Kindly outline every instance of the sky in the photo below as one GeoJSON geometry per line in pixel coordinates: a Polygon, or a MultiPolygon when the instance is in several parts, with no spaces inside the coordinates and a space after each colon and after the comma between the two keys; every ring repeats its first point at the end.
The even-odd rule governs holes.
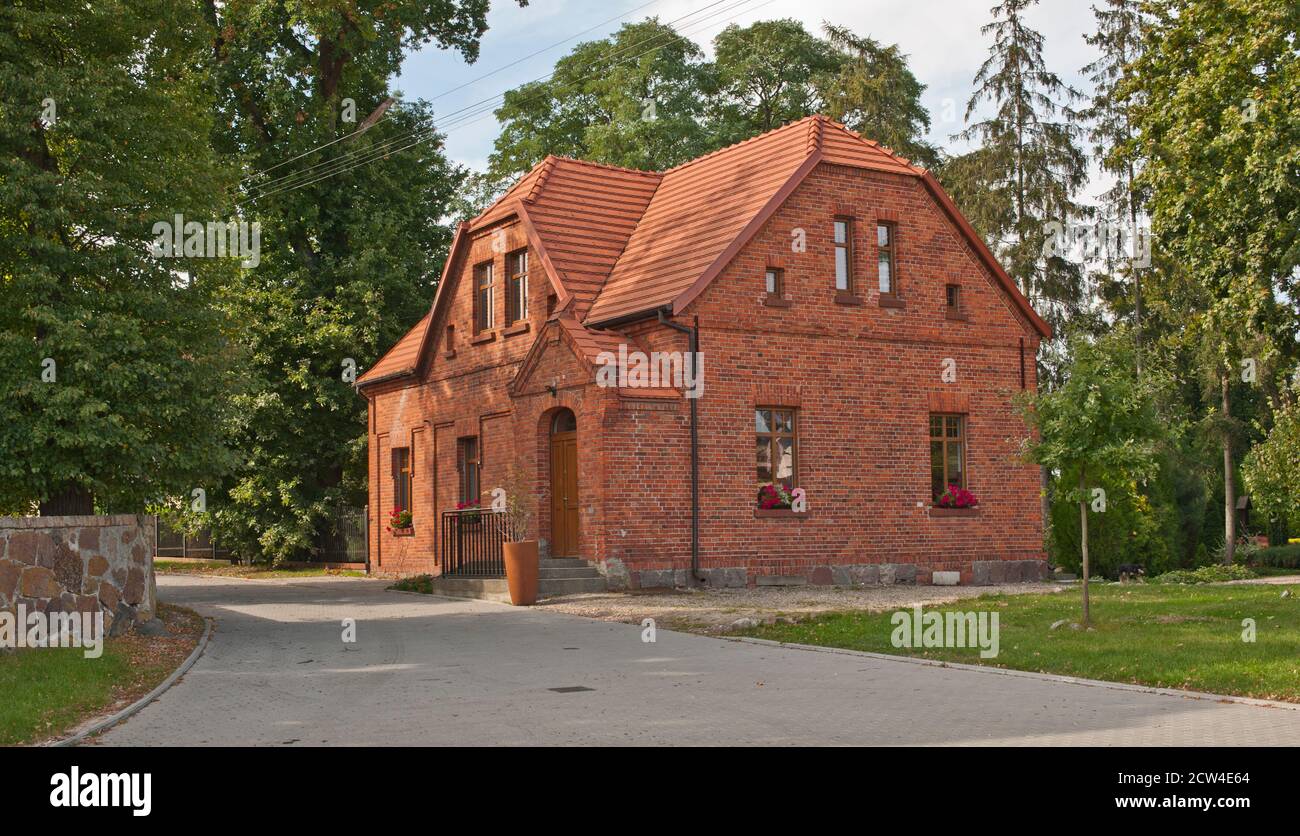
{"type": "MultiPolygon", "coordinates": [[[[492,5],[478,60],[471,66],[457,53],[429,46],[409,54],[394,85],[408,99],[422,98],[432,102],[437,119],[549,74],[556,60],[571,51],[577,43],[602,38],[617,30],[622,23],[657,15],[663,23],[684,18],[676,27],[712,57],[711,39],[731,22],[744,26],[759,20],[794,17],[810,31],[819,34],[824,21],[842,25],[885,44],[897,44],[908,56],[912,71],[926,88],[921,101],[931,114],[930,141],[954,153],[968,149],[968,144],[949,138],[964,127],[963,116],[977,70],[987,55],[990,41],[978,30],[991,20],[992,0],[726,0],[706,9],[715,0],[533,0],[523,9],[508,0],[496,0],[492,5]],[[597,25],[623,14],[621,19],[597,25]]],[[[1044,61],[1063,81],[1086,93],[1091,89],[1079,69],[1095,58],[1095,51],[1082,37],[1095,28],[1089,0],[1044,0],[1026,13],[1027,22],[1044,36],[1044,61]]],[[[447,131],[447,152],[453,160],[483,171],[500,127],[490,113],[477,117],[463,116],[447,131]]],[[[1086,192],[1091,196],[1105,186],[1096,177],[1086,192]]]]}

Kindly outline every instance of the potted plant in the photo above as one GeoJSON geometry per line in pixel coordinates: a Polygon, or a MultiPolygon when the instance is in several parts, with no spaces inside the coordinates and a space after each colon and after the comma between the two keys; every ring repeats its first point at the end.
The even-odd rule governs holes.
{"type": "Polygon", "coordinates": [[[538,540],[528,538],[531,528],[533,512],[524,491],[524,480],[516,467],[511,472],[506,489],[504,514],[507,528],[506,541],[503,545],[503,556],[509,591],[512,604],[522,606],[531,605],[537,601],[540,562],[538,540]]]}
{"type": "Polygon", "coordinates": [[[758,493],[758,508],[765,510],[788,509],[792,507],[794,499],[792,494],[782,483],[773,483],[762,486],[758,493]]]}
{"type": "Polygon", "coordinates": [[[972,492],[951,483],[937,501],[938,507],[949,509],[961,509],[974,508],[978,506],[978,500],[972,492]]]}
{"type": "Polygon", "coordinates": [[[461,521],[465,523],[476,523],[480,521],[481,517],[479,509],[479,505],[477,501],[467,501],[463,502],[457,502],[455,510],[465,512],[460,515],[461,521]]]}
{"type": "Polygon", "coordinates": [[[394,536],[409,536],[413,534],[413,519],[411,511],[396,506],[390,513],[388,529],[394,536]]]}

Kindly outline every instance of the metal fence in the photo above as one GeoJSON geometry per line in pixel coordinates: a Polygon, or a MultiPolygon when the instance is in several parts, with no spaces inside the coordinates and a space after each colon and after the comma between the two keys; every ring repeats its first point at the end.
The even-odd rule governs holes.
{"type": "Polygon", "coordinates": [[[505,513],[473,509],[442,512],[441,540],[444,576],[459,577],[495,578],[505,577],[502,545],[509,540],[508,522],[505,513]]]}
{"type": "Polygon", "coordinates": [[[214,560],[235,560],[234,554],[228,549],[220,548],[213,538],[209,530],[204,529],[192,535],[178,529],[172,528],[169,524],[155,516],[155,556],[162,558],[198,558],[214,560]]]}
{"type": "Polygon", "coordinates": [[[367,563],[368,542],[367,513],[365,508],[342,507],[337,510],[319,533],[310,558],[310,562],[333,563],[367,563]]]}
{"type": "MultiPolygon", "coordinates": [[[[324,523],[312,547],[305,556],[308,563],[367,563],[367,514],[365,508],[342,507],[336,510],[324,523]]],[[[172,527],[162,520],[155,517],[155,555],[160,558],[193,558],[237,562],[239,558],[232,549],[222,547],[213,537],[210,529],[202,529],[192,535],[172,527]]]]}

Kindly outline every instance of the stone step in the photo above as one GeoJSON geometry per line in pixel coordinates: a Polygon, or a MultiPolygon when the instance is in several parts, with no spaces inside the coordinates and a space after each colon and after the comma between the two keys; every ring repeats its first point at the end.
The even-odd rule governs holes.
{"type": "Polygon", "coordinates": [[[505,578],[475,578],[437,577],[432,582],[433,594],[441,596],[485,600],[510,603],[508,586],[505,578]]]}
{"type": "Polygon", "coordinates": [[[582,567],[565,567],[561,568],[543,567],[539,569],[539,578],[544,579],[585,578],[598,578],[602,576],[595,568],[588,566],[582,567]]]}
{"type": "Polygon", "coordinates": [[[591,567],[588,562],[579,558],[550,558],[539,560],[540,567],[544,569],[549,568],[582,568],[591,567]]]}
{"type": "Polygon", "coordinates": [[[539,595],[548,596],[588,593],[597,593],[607,591],[606,579],[600,575],[596,577],[564,578],[543,578],[539,580],[539,595]]]}

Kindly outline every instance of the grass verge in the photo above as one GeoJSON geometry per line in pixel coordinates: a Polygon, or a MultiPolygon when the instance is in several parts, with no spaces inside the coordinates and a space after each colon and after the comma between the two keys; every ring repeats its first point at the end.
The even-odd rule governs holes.
{"type": "Polygon", "coordinates": [[[156,559],[154,565],[157,572],[165,574],[174,574],[197,575],[259,579],[315,577],[327,576],[366,577],[365,572],[360,570],[332,569],[321,567],[303,567],[273,568],[262,565],[245,566],[221,561],[187,562],[171,561],[164,559],[156,559]]]}
{"type": "Polygon", "coordinates": [[[160,603],[158,613],[169,635],[152,637],[135,634],[106,639],[101,657],[88,659],[81,648],[28,648],[0,653],[0,745],[10,746],[34,743],[64,735],[85,720],[123,708],[148,693],[174,671],[193,650],[203,631],[203,619],[191,610],[160,603]]]}
{"type": "Polygon", "coordinates": [[[1076,588],[1052,594],[982,596],[925,611],[999,612],[999,656],[981,660],[979,648],[895,648],[892,642],[894,613],[836,612],[793,624],[764,625],[735,633],[778,641],[835,647],[1146,685],[1299,702],[1300,696],[1300,585],[1284,598],[1285,585],[1203,585],[1109,584],[1092,588],[1093,630],[1072,629],[1081,612],[1080,590],[1076,588]],[[1255,621],[1255,642],[1243,641],[1245,618],[1255,621]]]}

